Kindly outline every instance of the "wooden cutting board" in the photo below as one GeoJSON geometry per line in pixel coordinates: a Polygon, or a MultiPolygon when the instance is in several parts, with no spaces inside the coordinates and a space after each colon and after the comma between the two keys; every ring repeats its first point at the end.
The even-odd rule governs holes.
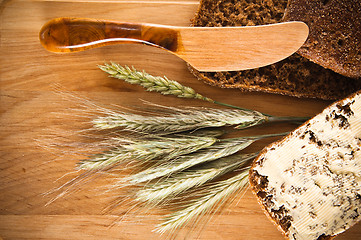
{"type": "MultiPolygon", "coordinates": [[[[38,40],[38,32],[42,25],[49,20],[56,17],[91,17],[133,22],[143,22],[181,26],[188,26],[200,2],[189,0],[164,1],[138,0],[116,0],[108,1],[78,0],[56,1],[36,1],[4,0],[0,6],[0,52],[0,162],[0,239],[161,239],[160,235],[151,232],[161,214],[154,211],[130,215],[120,222],[118,215],[128,210],[124,203],[114,211],[104,213],[104,208],[110,205],[113,198],[118,196],[118,191],[106,191],[113,180],[106,175],[78,185],[68,194],[48,204],[59,193],[47,194],[75,176],[74,169],[76,162],[92,150],[83,130],[88,126],[87,122],[90,110],[83,102],[88,98],[92,103],[103,106],[120,105],[126,107],[143,106],[141,99],[169,106],[213,106],[199,101],[179,99],[146,92],[142,88],[111,79],[98,69],[97,65],[111,61],[145,70],[154,75],[163,75],[192,87],[202,94],[223,102],[275,115],[302,116],[313,116],[322,110],[329,102],[294,98],[269,94],[253,93],[243,93],[238,90],[224,89],[209,86],[199,81],[189,73],[184,62],[173,55],[158,49],[139,45],[124,45],[101,48],[73,54],[59,55],[47,52],[41,46],[38,40]]],[[[203,229],[189,235],[187,239],[261,239],[276,240],[284,238],[263,213],[251,192],[247,191],[244,196],[238,196],[233,204],[225,208],[222,213],[217,213],[203,229]]],[[[246,130],[245,134],[257,134],[292,130],[295,126],[287,123],[246,130]]],[[[361,223],[341,235],[337,239],[357,240],[361,238],[361,223]]],[[[263,148],[268,142],[261,142],[252,146],[251,150],[263,148]]],[[[178,238],[183,239],[187,233],[187,229],[179,233],[178,238]]]]}

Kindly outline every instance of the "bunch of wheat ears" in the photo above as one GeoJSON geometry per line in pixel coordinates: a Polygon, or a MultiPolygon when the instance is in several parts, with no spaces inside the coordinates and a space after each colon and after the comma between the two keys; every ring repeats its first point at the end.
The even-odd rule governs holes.
{"type": "Polygon", "coordinates": [[[133,192],[133,201],[148,208],[167,206],[174,206],[171,214],[167,215],[161,223],[154,229],[161,233],[174,232],[184,225],[198,223],[200,218],[220,207],[224,203],[247,188],[249,166],[258,153],[241,153],[244,149],[254,142],[264,138],[283,135],[286,133],[232,138],[224,138],[225,131],[223,127],[230,127],[237,130],[252,127],[266,122],[279,121],[286,121],[303,122],[305,118],[276,117],[215,101],[197,93],[191,88],[182,85],[165,77],[156,77],[129,67],[123,67],[113,63],[102,65],[100,69],[107,73],[112,77],[143,86],[147,91],[155,91],[165,95],[172,95],[184,98],[191,98],[209,102],[224,106],[223,108],[201,108],[197,107],[179,108],[151,105],[157,108],[157,114],[141,114],[108,110],[102,115],[92,120],[93,128],[102,131],[114,131],[129,132],[133,134],[121,134],[111,139],[112,147],[106,151],[83,160],[78,163],[78,168],[87,172],[96,172],[132,166],[132,173],[119,179],[116,186],[121,187],[135,186],[137,190],[133,192]]]}

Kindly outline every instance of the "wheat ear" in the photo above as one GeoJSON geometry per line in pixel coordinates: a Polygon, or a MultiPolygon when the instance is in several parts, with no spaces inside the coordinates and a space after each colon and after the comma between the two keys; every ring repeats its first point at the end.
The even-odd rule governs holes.
{"type": "Polygon", "coordinates": [[[112,140],[113,144],[118,143],[121,145],[101,154],[97,154],[88,159],[81,161],[78,165],[79,169],[93,170],[100,169],[104,169],[119,164],[136,160],[141,161],[142,164],[151,160],[161,157],[165,160],[168,159],[172,159],[176,157],[197,151],[203,148],[207,148],[215,143],[217,139],[213,137],[205,137],[184,136],[180,137],[156,137],[141,139],[137,139],[113,138],[112,140]]]}
{"type": "MultiPolygon", "coordinates": [[[[112,63],[99,66],[100,69],[107,73],[112,77],[123,80],[131,84],[135,84],[140,85],[148,91],[155,91],[160,93],[164,95],[173,95],[178,97],[187,98],[191,98],[205,101],[228,107],[245,111],[250,111],[250,110],[236,106],[213,100],[213,99],[203,96],[200,94],[195,92],[195,90],[189,87],[185,86],[181,84],[176,81],[170,80],[165,77],[153,76],[143,71],[139,71],[134,68],[124,67],[112,62],[112,63]]],[[[271,117],[266,120],[274,122],[273,121],[277,122],[282,121],[303,122],[309,119],[309,117],[283,117],[271,116],[267,114],[262,114],[266,117],[271,117]]]]}
{"type": "Polygon", "coordinates": [[[191,200],[180,210],[168,215],[162,223],[156,226],[155,231],[162,234],[166,232],[170,232],[171,233],[175,231],[186,224],[193,223],[194,226],[199,220],[199,219],[212,210],[216,210],[232,196],[239,192],[244,191],[248,185],[248,173],[249,167],[243,169],[240,173],[231,178],[208,185],[204,188],[203,192],[199,193],[191,200]]]}
{"type": "Polygon", "coordinates": [[[205,128],[212,127],[219,127],[236,125],[239,128],[245,128],[253,126],[266,121],[269,118],[256,111],[249,111],[234,109],[221,109],[199,108],[177,109],[173,108],[173,113],[165,113],[160,116],[153,116],[129,113],[117,112],[109,112],[104,116],[96,118],[92,121],[95,128],[100,129],[107,129],[120,128],[131,131],[143,133],[162,134],[168,134],[205,128]]]}
{"type": "Polygon", "coordinates": [[[263,138],[281,136],[286,133],[281,133],[279,134],[275,134],[263,135],[248,137],[242,137],[226,139],[219,140],[219,141],[209,147],[205,148],[193,153],[177,157],[176,159],[169,161],[165,161],[153,167],[150,167],[145,170],[135,174],[131,175],[122,181],[127,181],[131,184],[134,185],[145,182],[148,182],[157,178],[168,176],[172,174],[177,173],[184,170],[192,167],[196,165],[208,162],[214,161],[214,160],[232,155],[244,149],[250,145],[254,142],[263,138]]]}
{"type": "Polygon", "coordinates": [[[243,138],[245,139],[231,139],[221,140],[215,144],[207,148],[205,148],[197,152],[179,157],[171,161],[164,162],[163,164],[152,167],[133,175],[129,176],[127,180],[131,184],[137,184],[150,181],[157,178],[169,176],[172,174],[177,173],[181,171],[202,163],[208,162],[224,157],[229,156],[247,147],[255,141],[255,139],[243,138]]]}
{"type": "Polygon", "coordinates": [[[148,91],[155,91],[160,93],[164,95],[173,95],[179,97],[186,98],[190,98],[202,100],[210,102],[214,102],[212,99],[205,97],[200,94],[196,93],[194,89],[184,86],[179,83],[175,81],[170,80],[166,77],[153,76],[143,71],[137,71],[134,67],[130,68],[127,66],[123,67],[115,63],[110,63],[103,66],[99,66],[100,69],[108,73],[112,77],[123,80],[131,84],[135,84],[140,85],[148,91]]]}
{"type": "Polygon", "coordinates": [[[143,188],[136,192],[135,200],[143,202],[148,206],[153,207],[162,204],[162,203],[171,201],[180,194],[183,193],[192,188],[198,187],[235,169],[246,165],[251,160],[257,156],[256,152],[251,154],[235,154],[229,157],[222,158],[204,165],[188,169],[170,177],[166,177],[152,184],[146,184],[143,188]]]}

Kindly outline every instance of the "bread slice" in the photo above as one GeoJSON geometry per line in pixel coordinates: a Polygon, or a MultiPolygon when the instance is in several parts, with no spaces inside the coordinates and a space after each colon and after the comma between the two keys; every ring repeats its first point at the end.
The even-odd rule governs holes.
{"type": "Polygon", "coordinates": [[[297,53],[324,67],[346,76],[356,78],[361,77],[361,0],[319,0],[315,1],[305,0],[290,0],[285,12],[284,21],[304,21],[309,27],[310,33],[307,41],[297,53]]]}
{"type": "Polygon", "coordinates": [[[265,148],[255,160],[250,170],[250,181],[251,187],[257,198],[269,217],[275,222],[281,231],[290,239],[295,240],[330,239],[348,229],[361,219],[361,101],[361,91],[328,107],[322,112],[295,130],[282,140],[276,142],[265,148]]]}
{"type": "MultiPolygon", "coordinates": [[[[206,72],[199,72],[189,66],[190,71],[199,79],[211,85],[226,88],[238,88],[244,91],[257,91],[281,94],[299,97],[316,98],[330,100],[334,100],[343,98],[361,88],[361,81],[346,77],[324,68],[296,54],[282,61],[275,64],[257,69],[243,71],[210,73],[206,72]]],[[[202,0],[196,15],[192,21],[192,26],[235,26],[258,25],[274,23],[282,21],[288,0],[279,0],[275,1],[271,0],[251,0],[253,1],[241,0],[228,1],[226,0],[202,0]]]]}

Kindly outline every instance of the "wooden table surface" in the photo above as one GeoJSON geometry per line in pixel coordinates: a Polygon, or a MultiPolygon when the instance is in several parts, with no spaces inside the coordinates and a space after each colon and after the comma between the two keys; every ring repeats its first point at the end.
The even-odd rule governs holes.
{"type": "MultiPolygon", "coordinates": [[[[88,99],[97,105],[106,106],[120,105],[126,107],[144,105],[140,99],[169,106],[213,106],[202,102],[163,96],[153,93],[145,92],[142,88],[109,78],[96,67],[101,63],[112,61],[125,65],[133,66],[154,75],[163,75],[192,87],[200,93],[217,100],[274,115],[303,116],[313,116],[322,110],[329,102],[258,93],[244,93],[235,89],[222,89],[210,86],[199,81],[188,72],[186,64],[175,56],[159,49],[140,45],[124,45],[112,46],[71,54],[53,54],[44,50],[38,40],[38,32],[45,22],[56,17],[88,17],[110,19],[131,22],[143,22],[184,26],[188,25],[200,2],[192,0],[178,0],[174,1],[158,0],[130,0],[96,1],[92,0],[36,1],[4,0],[0,6],[0,62],[1,70],[0,83],[0,239],[163,239],[151,230],[158,222],[159,212],[151,211],[146,214],[131,215],[119,222],[118,214],[127,210],[126,206],[120,206],[116,211],[104,213],[104,208],[109,205],[112,198],[117,196],[118,191],[105,191],[112,179],[104,176],[76,186],[76,190],[52,202],[55,194],[47,194],[77,174],[73,172],[76,162],[92,149],[86,144],[80,144],[84,140],[83,131],[87,126],[88,113],[95,113],[84,105],[84,99],[88,99]]],[[[226,207],[223,212],[217,213],[203,229],[186,236],[188,228],[180,232],[177,239],[265,239],[272,240],[283,239],[282,235],[263,213],[249,189],[243,196],[238,196],[234,203],[226,207]]],[[[292,130],[296,126],[287,124],[280,124],[249,130],[245,133],[251,134],[292,130]]],[[[336,239],[352,240],[361,239],[361,223],[340,236],[336,239]]],[[[261,142],[251,147],[261,149],[268,142],[261,142]]]]}

